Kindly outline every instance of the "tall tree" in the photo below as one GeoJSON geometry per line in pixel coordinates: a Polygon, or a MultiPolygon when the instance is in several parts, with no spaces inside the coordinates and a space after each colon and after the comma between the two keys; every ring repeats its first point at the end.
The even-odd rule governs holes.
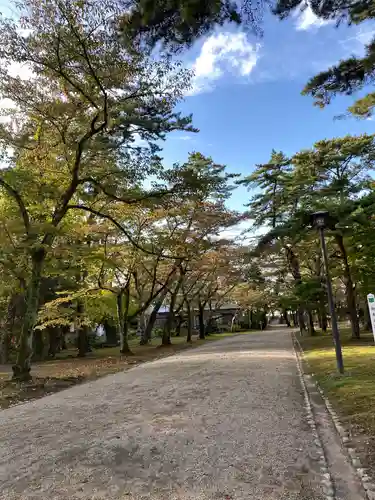
{"type": "Polygon", "coordinates": [[[178,129],[190,129],[190,118],[184,118],[172,111],[189,83],[189,74],[162,58],[155,62],[139,51],[125,49],[116,36],[116,5],[109,2],[45,0],[26,0],[17,3],[20,9],[20,21],[0,19],[0,55],[2,62],[0,73],[0,96],[12,102],[12,106],[3,112],[6,117],[0,127],[0,138],[7,164],[0,178],[0,186],[18,209],[24,232],[22,244],[29,259],[29,273],[26,286],[26,306],[17,361],[14,367],[14,377],[29,378],[32,347],[32,334],[37,315],[41,279],[46,258],[70,211],[80,209],[100,216],[98,208],[107,203],[134,203],[150,195],[142,193],[141,184],[145,174],[157,173],[156,145],[152,147],[145,162],[140,148],[134,147],[134,133],[150,143],[163,138],[168,131],[178,129]],[[28,78],[13,75],[10,67],[16,63],[28,70],[28,78]]]}
{"type": "MultiPolygon", "coordinates": [[[[295,185],[292,181],[292,172],[291,161],[281,152],[272,150],[269,163],[258,165],[253,173],[241,182],[251,189],[262,189],[258,194],[254,194],[248,205],[250,214],[256,226],[270,231],[260,239],[257,251],[262,252],[268,248],[282,252],[286,259],[296,285],[300,285],[302,280],[298,253],[295,247],[296,243],[300,238],[300,234],[295,232],[293,227],[289,223],[295,215],[298,209],[299,195],[295,185]]],[[[302,307],[298,307],[299,327],[304,331],[305,327],[302,307]]]]}
{"type": "Polygon", "coordinates": [[[341,261],[347,300],[347,306],[352,328],[352,334],[354,338],[359,338],[359,326],[355,287],[352,274],[347,248],[342,227],[348,224],[358,205],[358,198],[369,185],[368,171],[374,167],[375,157],[375,144],[373,136],[364,135],[357,137],[348,136],[343,138],[320,141],[314,145],[314,149],[296,154],[293,158],[293,162],[296,166],[295,174],[297,181],[305,186],[307,198],[306,208],[313,210],[322,209],[328,210],[333,221],[332,234],[338,250],[338,255],[341,261]]]}

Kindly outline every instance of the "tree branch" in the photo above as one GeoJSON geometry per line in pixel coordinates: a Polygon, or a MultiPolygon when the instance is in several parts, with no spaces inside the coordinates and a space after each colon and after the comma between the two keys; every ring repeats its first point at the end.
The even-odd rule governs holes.
{"type": "Polygon", "coordinates": [[[155,256],[156,255],[160,255],[160,257],[168,259],[172,259],[174,260],[179,259],[184,260],[184,257],[178,256],[174,256],[166,255],[160,252],[156,253],[140,246],[133,238],[125,228],[113,217],[108,214],[105,214],[89,207],[82,205],[67,205],[66,209],[76,209],[86,211],[104,219],[108,220],[118,228],[128,239],[133,245],[144,253],[155,256]]]}
{"type": "Polygon", "coordinates": [[[123,202],[127,204],[134,204],[150,199],[154,198],[159,199],[164,197],[168,195],[177,193],[177,189],[173,188],[169,190],[167,189],[158,191],[150,192],[142,196],[133,198],[129,198],[118,196],[108,191],[100,182],[95,179],[91,177],[86,177],[79,180],[80,184],[87,182],[92,184],[97,187],[109,198],[116,201],[123,202]]]}
{"type": "Polygon", "coordinates": [[[0,178],[0,186],[4,187],[4,188],[8,193],[10,195],[14,198],[18,205],[23,221],[26,233],[28,236],[30,229],[30,221],[28,213],[25,205],[21,196],[18,192],[17,190],[16,190],[5,181],[4,180],[0,178]]]}

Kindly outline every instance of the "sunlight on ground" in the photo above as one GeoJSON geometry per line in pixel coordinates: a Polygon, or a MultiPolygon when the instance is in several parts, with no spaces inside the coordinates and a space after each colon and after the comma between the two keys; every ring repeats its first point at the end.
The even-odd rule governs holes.
{"type": "Polygon", "coordinates": [[[211,352],[189,353],[182,356],[165,358],[159,361],[161,363],[188,363],[192,361],[209,361],[214,360],[216,361],[221,359],[226,360],[231,359],[235,361],[238,360],[258,358],[261,359],[294,359],[294,354],[288,351],[264,350],[251,350],[247,351],[227,351],[211,352]]]}
{"type": "MultiPolygon", "coordinates": [[[[83,358],[77,358],[77,349],[71,348],[58,353],[55,359],[51,359],[33,364],[32,369],[33,383],[28,386],[20,386],[11,382],[11,363],[5,367],[8,371],[2,370],[0,374],[0,408],[5,408],[18,402],[37,398],[49,393],[58,391],[86,380],[92,380],[102,376],[129,369],[140,363],[148,361],[159,360],[166,357],[170,360],[178,359],[180,363],[185,358],[170,356],[182,351],[189,352],[195,348],[224,338],[237,336],[237,332],[220,334],[212,334],[205,340],[199,340],[195,335],[191,343],[186,343],[186,336],[172,337],[172,346],[161,346],[161,337],[154,338],[148,346],[139,346],[139,338],[132,338],[129,343],[133,354],[132,356],[121,355],[119,347],[94,349],[83,358]]],[[[239,332],[244,335],[258,332],[239,332]]]]}
{"type": "Polygon", "coordinates": [[[343,357],[345,370],[345,375],[341,376],[337,374],[335,352],[330,334],[313,338],[303,338],[299,339],[305,351],[306,358],[309,364],[306,369],[313,373],[329,398],[345,422],[357,431],[361,432],[365,430],[370,435],[375,437],[375,347],[373,343],[373,337],[367,334],[361,340],[354,340],[350,338],[350,333],[347,329],[341,331],[343,357]]]}

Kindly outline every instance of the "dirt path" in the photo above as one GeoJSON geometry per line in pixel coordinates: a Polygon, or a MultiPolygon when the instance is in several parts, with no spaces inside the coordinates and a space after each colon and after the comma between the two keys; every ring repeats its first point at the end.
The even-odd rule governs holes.
{"type": "Polygon", "coordinates": [[[298,500],[319,500],[327,498],[322,492],[318,450],[306,419],[303,395],[289,333],[285,329],[229,338],[92,382],[0,412],[0,498],[6,500],[39,499],[62,500],[89,499],[222,500],[298,500]]]}

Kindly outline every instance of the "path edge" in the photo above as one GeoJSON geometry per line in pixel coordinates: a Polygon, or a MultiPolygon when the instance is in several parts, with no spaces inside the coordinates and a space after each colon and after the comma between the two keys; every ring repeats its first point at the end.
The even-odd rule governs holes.
{"type": "Polygon", "coordinates": [[[321,478],[321,482],[326,500],[335,500],[335,490],[332,478],[329,472],[328,464],[323,444],[321,439],[319,436],[314,416],[309,392],[306,385],[304,373],[300,356],[296,347],[294,340],[295,336],[292,331],[292,340],[293,350],[301,386],[305,402],[305,408],[307,415],[307,420],[314,438],[314,443],[318,449],[319,459],[321,478]]]}
{"type": "MultiPolygon", "coordinates": [[[[368,474],[369,470],[368,468],[364,468],[350,438],[350,433],[343,425],[337,413],[312,372],[309,374],[312,380],[323,400],[326,409],[329,415],[340,441],[342,448],[349,458],[351,464],[365,492],[366,500],[375,500],[375,484],[372,479],[368,474]]],[[[307,367],[311,367],[305,355],[305,353],[294,331],[291,334],[294,349],[300,373],[303,380],[303,384],[305,389],[305,383],[304,378],[306,374],[303,368],[303,363],[305,363],[307,367]]]]}

